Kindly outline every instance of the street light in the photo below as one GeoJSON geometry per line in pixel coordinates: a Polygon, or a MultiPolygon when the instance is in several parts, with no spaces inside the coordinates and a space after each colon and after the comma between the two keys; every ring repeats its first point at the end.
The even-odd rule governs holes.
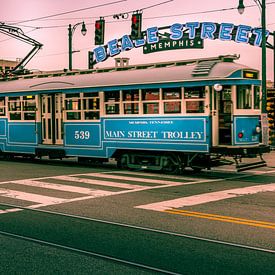
{"type": "MultiPolygon", "coordinates": [[[[263,142],[264,144],[268,144],[268,127],[265,126],[269,123],[267,123],[267,111],[266,107],[267,103],[267,99],[266,78],[266,2],[265,0],[259,1],[261,0],[254,0],[261,12],[261,18],[262,38],[262,116],[261,121],[262,119],[263,133],[263,138],[264,138],[263,142]]],[[[243,3],[243,0],[239,0],[238,11],[241,15],[244,11],[245,7],[243,3]]]]}
{"type": "Polygon", "coordinates": [[[239,14],[243,14],[245,7],[243,3],[243,0],[239,0],[239,4],[237,9],[238,9],[239,14]]]}
{"type": "Polygon", "coordinates": [[[73,54],[72,47],[72,38],[75,30],[81,23],[82,25],[81,32],[83,36],[85,36],[87,32],[87,30],[84,22],[82,22],[75,24],[72,28],[72,26],[73,25],[69,24],[68,32],[69,42],[69,70],[72,70],[72,52],[73,54]]]}
{"type": "MultiPolygon", "coordinates": [[[[265,0],[259,1],[261,0],[254,0],[254,1],[259,7],[261,11],[261,18],[262,38],[262,113],[265,114],[267,113],[266,106],[266,100],[267,95],[266,88],[266,2],[265,0]]],[[[243,14],[245,7],[243,3],[243,0],[239,0],[238,11],[241,14],[243,14]]]]}

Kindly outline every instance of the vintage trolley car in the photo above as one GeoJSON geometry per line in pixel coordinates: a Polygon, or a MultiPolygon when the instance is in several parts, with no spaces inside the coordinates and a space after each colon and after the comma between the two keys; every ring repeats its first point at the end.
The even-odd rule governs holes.
{"type": "MultiPolygon", "coordinates": [[[[169,171],[182,170],[187,166],[197,170],[208,168],[221,163],[224,157],[229,156],[239,160],[244,157],[255,157],[269,151],[269,147],[262,144],[260,93],[260,83],[258,71],[235,62],[238,56],[231,55],[214,58],[127,66],[92,70],[29,75],[4,79],[0,83],[0,152],[6,156],[47,157],[54,158],[76,157],[81,161],[107,161],[114,157],[120,167],[169,171]]],[[[256,164],[265,165],[262,160],[256,164]]]]}

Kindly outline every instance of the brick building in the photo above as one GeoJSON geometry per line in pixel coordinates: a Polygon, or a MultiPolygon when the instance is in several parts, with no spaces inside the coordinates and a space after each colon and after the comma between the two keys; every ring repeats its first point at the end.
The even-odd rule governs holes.
{"type": "Polygon", "coordinates": [[[8,70],[13,69],[18,63],[19,65],[20,60],[12,61],[8,60],[0,59],[0,72],[6,72],[8,70]]]}

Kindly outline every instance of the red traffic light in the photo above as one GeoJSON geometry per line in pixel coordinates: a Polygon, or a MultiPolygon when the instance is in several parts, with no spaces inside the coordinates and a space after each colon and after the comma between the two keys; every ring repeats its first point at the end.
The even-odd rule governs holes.
{"type": "Polygon", "coordinates": [[[142,13],[136,13],[132,15],[132,17],[131,22],[132,20],[131,29],[131,38],[133,39],[137,39],[141,38],[142,34],[141,27],[142,29],[142,13]]]}
{"type": "Polygon", "coordinates": [[[101,24],[102,25],[100,20],[98,21],[96,21],[95,26],[95,27],[97,30],[101,28],[101,24]]]}
{"type": "Polygon", "coordinates": [[[95,21],[95,45],[99,45],[104,44],[104,40],[105,24],[105,20],[101,18],[101,19],[95,21]]]}
{"type": "Polygon", "coordinates": [[[138,16],[134,15],[132,17],[132,22],[133,24],[137,24],[139,20],[138,16]]]}

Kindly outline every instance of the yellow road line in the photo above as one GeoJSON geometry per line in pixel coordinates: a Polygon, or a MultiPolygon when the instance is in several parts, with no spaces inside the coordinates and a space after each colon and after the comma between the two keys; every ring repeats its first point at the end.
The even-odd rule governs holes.
{"type": "Polygon", "coordinates": [[[259,221],[246,219],[220,215],[212,214],[197,212],[190,211],[177,209],[172,209],[168,210],[163,211],[172,214],[174,214],[184,216],[188,216],[213,220],[214,220],[233,223],[247,225],[251,226],[260,227],[271,229],[275,229],[275,223],[269,222],[259,221]]]}

